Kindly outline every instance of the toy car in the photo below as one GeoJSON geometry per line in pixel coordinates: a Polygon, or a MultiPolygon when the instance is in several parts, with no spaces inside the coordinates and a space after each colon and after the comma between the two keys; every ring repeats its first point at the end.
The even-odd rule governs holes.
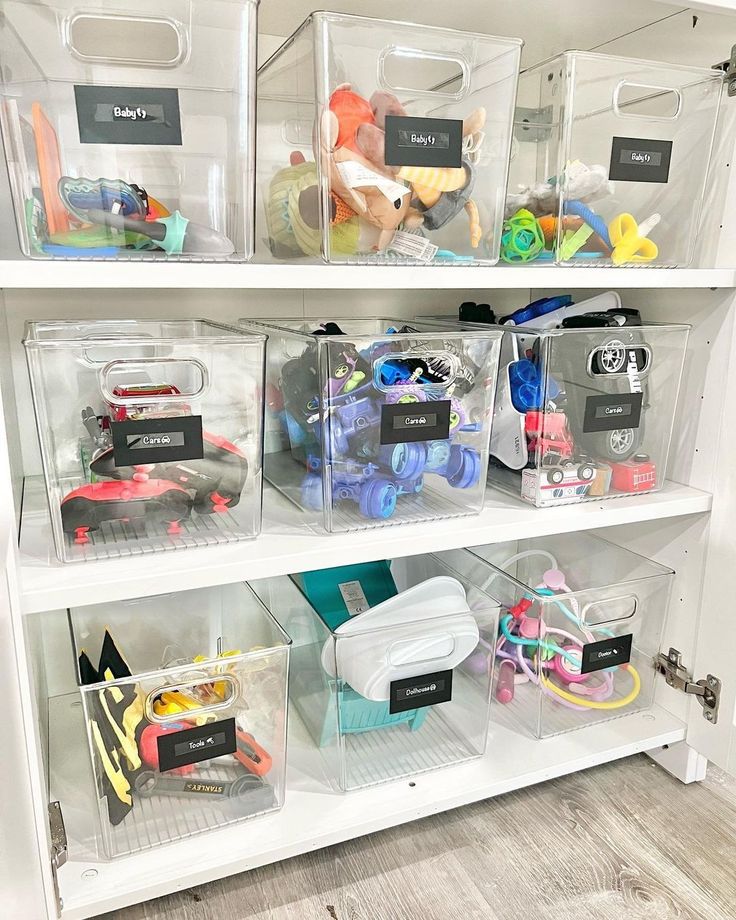
{"type": "Polygon", "coordinates": [[[611,463],[612,474],[611,479],[611,486],[616,491],[636,493],[651,490],[656,487],[656,467],[646,454],[638,454],[623,463],[611,463]]]}
{"type": "Polygon", "coordinates": [[[150,477],[174,482],[193,495],[193,509],[199,513],[222,513],[238,505],[246,481],[248,469],[247,459],[237,446],[222,437],[203,432],[204,457],[200,459],[185,460],[139,466],[115,467],[114,462],[114,453],[112,449],[105,450],[92,461],[90,468],[95,475],[117,480],[133,480],[141,483],[150,477]]]}
{"type": "Polygon", "coordinates": [[[171,535],[179,534],[179,523],[189,518],[192,504],[189,494],[184,488],[170,481],[149,478],[146,482],[126,481],[109,481],[86,484],[73,490],[65,496],[61,503],[62,528],[65,533],[74,535],[76,543],[82,545],[89,542],[88,532],[98,530],[103,523],[118,522],[147,527],[157,524],[168,524],[167,532],[171,535]]]}
{"type": "Polygon", "coordinates": [[[569,463],[550,469],[524,469],[522,474],[521,497],[539,506],[547,504],[576,501],[588,494],[595,475],[595,468],[587,462],[570,461],[569,463]]]}
{"type": "Polygon", "coordinates": [[[538,457],[537,462],[543,466],[559,465],[561,462],[572,458],[575,450],[575,444],[568,430],[567,419],[564,413],[558,412],[545,412],[533,410],[526,413],[525,420],[525,432],[528,439],[528,445],[529,455],[538,457]]]}
{"type": "Polygon", "coordinates": [[[167,384],[155,385],[117,386],[112,389],[113,400],[108,403],[112,421],[118,422],[133,418],[150,417],[165,417],[187,415],[191,413],[191,406],[177,401],[170,403],[165,403],[165,396],[180,396],[181,392],[176,386],[167,384]],[[131,405],[130,400],[141,399],[145,401],[139,405],[131,405]],[[115,397],[126,400],[125,404],[114,402],[115,397]]]}

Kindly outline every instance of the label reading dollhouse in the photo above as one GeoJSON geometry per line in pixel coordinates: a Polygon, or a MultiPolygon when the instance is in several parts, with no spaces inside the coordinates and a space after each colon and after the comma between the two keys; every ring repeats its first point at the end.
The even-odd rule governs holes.
{"type": "Polygon", "coordinates": [[[390,682],[389,710],[390,714],[395,714],[432,705],[450,701],[452,697],[452,688],[453,670],[448,670],[390,682]]]}
{"type": "Polygon", "coordinates": [[[80,140],[84,144],[127,144],[165,146],[182,146],[182,136],[178,89],[172,88],[128,87],[85,85],[75,85],[74,89],[80,140]]]}

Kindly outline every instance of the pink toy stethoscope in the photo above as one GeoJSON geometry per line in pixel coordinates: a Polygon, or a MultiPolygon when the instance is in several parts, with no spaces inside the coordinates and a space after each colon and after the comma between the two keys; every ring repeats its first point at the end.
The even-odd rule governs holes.
{"type": "MultiPolygon", "coordinates": [[[[481,644],[495,655],[499,670],[495,695],[499,702],[508,703],[513,700],[515,684],[528,681],[540,686],[543,693],[565,707],[577,711],[589,709],[610,710],[623,708],[637,698],[641,689],[641,678],[634,666],[628,663],[598,672],[595,677],[581,671],[583,649],[586,642],[595,642],[596,638],[591,630],[582,620],[577,599],[568,596],[569,607],[556,597],[553,602],[583,637],[559,628],[546,626],[541,618],[527,615],[534,602],[526,596],[503,614],[500,620],[499,635],[494,647],[481,638],[481,644]],[[615,670],[626,669],[632,678],[632,688],[626,696],[613,700],[615,670]],[[531,658],[524,654],[524,649],[531,651],[531,658]]],[[[535,587],[535,593],[553,597],[556,591],[569,595],[570,591],[553,555],[545,550],[526,550],[512,556],[498,567],[503,569],[525,558],[542,556],[549,560],[552,567],[544,572],[541,583],[535,587]]],[[[612,636],[610,630],[598,628],[598,632],[612,636]]],[[[483,586],[486,591],[494,579],[495,575],[483,586]]]]}

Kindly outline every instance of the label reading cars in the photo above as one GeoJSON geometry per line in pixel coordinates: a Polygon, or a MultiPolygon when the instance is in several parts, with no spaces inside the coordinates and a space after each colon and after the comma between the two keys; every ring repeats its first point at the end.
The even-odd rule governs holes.
{"type": "Polygon", "coordinates": [[[453,674],[452,670],[448,670],[420,676],[393,681],[390,684],[389,709],[390,715],[450,701],[452,697],[452,684],[453,674]]]}
{"type": "Polygon", "coordinates": [[[431,440],[444,440],[449,439],[451,400],[438,400],[437,401],[406,403],[384,404],[381,411],[380,444],[384,445],[431,440]]]}
{"type": "Polygon", "coordinates": [[[613,136],[612,147],[608,179],[613,180],[637,182],[664,183],[668,182],[673,142],[665,140],[653,140],[613,136]]]}
{"type": "Polygon", "coordinates": [[[581,673],[585,674],[628,663],[631,658],[633,634],[613,637],[584,645],[582,649],[581,673]]]}
{"type": "Polygon", "coordinates": [[[178,90],[173,88],[131,87],[74,85],[80,142],[84,144],[126,144],[168,146],[182,146],[182,134],[178,90]]]}
{"type": "Polygon", "coordinates": [[[166,732],[157,737],[159,770],[163,772],[236,752],[236,741],[235,720],[231,718],[179,731],[166,732]]]}
{"type": "Polygon", "coordinates": [[[115,467],[121,467],[186,460],[202,459],[204,454],[201,416],[181,416],[181,417],[141,419],[110,423],[113,442],[113,458],[115,467]]]}
{"type": "Polygon", "coordinates": [[[442,168],[458,168],[462,166],[462,120],[453,119],[429,118],[388,115],[385,120],[385,164],[392,166],[424,166],[442,168]]]}
{"type": "Polygon", "coordinates": [[[629,394],[615,394],[590,396],[586,398],[583,426],[583,432],[610,431],[623,428],[637,429],[640,423],[643,396],[642,392],[629,394]]]}

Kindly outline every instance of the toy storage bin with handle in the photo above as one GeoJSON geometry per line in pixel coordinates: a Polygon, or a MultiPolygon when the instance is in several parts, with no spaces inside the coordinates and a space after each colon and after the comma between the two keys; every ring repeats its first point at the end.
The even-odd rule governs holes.
{"type": "Polygon", "coordinates": [[[541,299],[505,317],[505,325],[495,326],[430,316],[420,320],[430,328],[467,330],[479,328],[503,330],[490,446],[489,483],[540,507],[657,491],[664,483],[687,341],[690,326],[679,324],[643,324],[638,310],[623,306],[617,292],[605,292],[575,304],[569,294],[541,299]]]}
{"type": "Polygon", "coordinates": [[[318,514],[329,532],[343,532],[372,526],[438,519],[479,512],[482,508],[487,466],[489,432],[500,332],[496,330],[426,332],[422,324],[380,318],[304,320],[241,321],[242,325],[268,334],[266,399],[268,410],[265,463],[266,477],[301,508],[318,514]]]}
{"type": "Polygon", "coordinates": [[[84,5],[75,0],[1,0],[0,11],[0,116],[21,248],[31,258],[106,259],[247,260],[252,255],[254,210],[254,103],[257,0],[163,0],[144,12],[145,5],[129,0],[84,5]]]}
{"type": "Polygon", "coordinates": [[[672,578],[670,569],[585,532],[471,548],[471,552],[488,563],[487,577],[479,584],[501,605],[498,635],[484,637],[489,656],[495,654],[495,678],[492,702],[492,720],[539,738],[543,738],[650,708],[653,701],[655,672],[654,660],[659,651],[672,578]]]}
{"type": "Polygon", "coordinates": [[[577,265],[688,266],[693,258],[723,84],[722,74],[711,70],[572,50],[523,72],[520,78],[501,258],[509,262],[548,260],[577,265]]]}
{"type": "Polygon", "coordinates": [[[496,634],[498,605],[477,588],[477,579],[486,575],[486,565],[464,549],[452,552],[347,566],[255,582],[252,586],[268,607],[276,611],[293,641],[290,697],[313,742],[319,747],[328,779],[339,791],[347,791],[459,763],[485,753],[493,660],[479,646],[479,636],[496,634]]]}
{"type": "Polygon", "coordinates": [[[264,336],[204,320],[93,320],[28,322],[24,338],[56,551],[62,563],[242,540],[258,535],[261,523],[264,336]]]}
{"type": "MultiPolygon", "coordinates": [[[[100,839],[104,856],[114,858],[276,810],[283,805],[285,788],[287,695],[290,639],[245,583],[83,607],[68,612],[94,783],[88,784],[63,772],[72,788],[55,790],[79,805],[69,812],[79,826],[74,835],[96,849],[100,839]],[[93,813],[99,812],[99,825],[92,827],[93,813]]],[[[79,738],[69,738],[69,745],[85,745],[80,724],[79,738]]]]}
{"type": "Polygon", "coordinates": [[[258,182],[262,203],[258,210],[258,241],[265,241],[273,256],[280,259],[320,257],[329,262],[435,264],[495,263],[498,254],[521,40],[328,12],[313,13],[258,71],[258,182]]]}

